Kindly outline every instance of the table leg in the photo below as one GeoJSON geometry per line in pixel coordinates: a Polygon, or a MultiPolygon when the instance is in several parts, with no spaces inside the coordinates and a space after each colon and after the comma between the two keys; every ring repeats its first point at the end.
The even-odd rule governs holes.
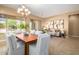
{"type": "Polygon", "coordinates": [[[25,55],[29,55],[29,43],[25,43],[25,51],[24,49],[25,55]]]}

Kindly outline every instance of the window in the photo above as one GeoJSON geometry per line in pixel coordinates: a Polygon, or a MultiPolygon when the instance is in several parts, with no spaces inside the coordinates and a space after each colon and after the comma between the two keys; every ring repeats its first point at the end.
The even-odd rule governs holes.
{"type": "Polygon", "coordinates": [[[5,36],[4,38],[6,31],[6,19],[4,18],[0,18],[0,40],[6,39],[5,38],[5,36]]]}
{"type": "Polygon", "coordinates": [[[26,25],[25,21],[21,20],[13,19],[7,19],[7,30],[13,32],[18,31],[16,30],[21,30],[19,31],[24,30],[25,30],[26,26],[26,25]]]}

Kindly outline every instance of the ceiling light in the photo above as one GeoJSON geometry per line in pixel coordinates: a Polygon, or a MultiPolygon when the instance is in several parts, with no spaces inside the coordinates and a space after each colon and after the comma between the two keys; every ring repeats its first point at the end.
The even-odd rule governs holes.
{"type": "Polygon", "coordinates": [[[28,11],[28,15],[29,14],[32,12],[28,11]]]}
{"type": "Polygon", "coordinates": [[[25,9],[26,13],[28,10],[29,9],[25,9]]]}
{"type": "Polygon", "coordinates": [[[22,6],[18,8],[17,13],[18,13],[25,17],[30,14],[32,13],[23,5],[22,6]]]}
{"type": "Polygon", "coordinates": [[[24,4],[23,6],[22,4],[22,8],[25,8],[24,4]]]}

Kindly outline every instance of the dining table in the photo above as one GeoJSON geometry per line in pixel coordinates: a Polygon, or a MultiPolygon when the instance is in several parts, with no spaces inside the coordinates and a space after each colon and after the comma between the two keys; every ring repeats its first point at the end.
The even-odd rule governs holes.
{"type": "Polygon", "coordinates": [[[24,42],[24,53],[25,55],[29,55],[29,44],[31,44],[37,41],[38,36],[34,34],[23,35],[25,34],[23,33],[19,33],[21,34],[17,34],[16,37],[20,40],[24,42]]]}

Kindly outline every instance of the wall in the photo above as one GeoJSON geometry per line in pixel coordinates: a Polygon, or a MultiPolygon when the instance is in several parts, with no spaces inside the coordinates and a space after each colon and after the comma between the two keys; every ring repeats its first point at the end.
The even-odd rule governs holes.
{"type": "Polygon", "coordinates": [[[37,30],[41,30],[41,20],[43,20],[43,18],[36,16],[33,15],[29,16],[29,19],[33,21],[35,24],[35,29],[37,30]]]}
{"type": "Polygon", "coordinates": [[[79,23],[79,14],[74,14],[76,15],[70,15],[69,18],[69,36],[78,37],[79,37],[79,25],[78,27],[79,23]]]}
{"type": "Polygon", "coordinates": [[[67,36],[68,34],[69,29],[68,31],[69,25],[69,15],[75,14],[79,14],[79,10],[77,11],[75,11],[67,13],[62,14],[49,17],[45,18],[42,22],[42,26],[41,24],[42,28],[43,26],[47,27],[47,25],[50,21],[51,23],[51,20],[58,20],[63,19],[64,21],[64,31],[65,29],[67,36]]]}
{"type": "Polygon", "coordinates": [[[67,35],[68,33],[68,16],[66,15],[61,15],[57,16],[54,16],[50,18],[47,18],[46,21],[45,20],[43,24],[42,22],[42,26],[48,27],[47,26],[46,24],[50,23],[52,19],[53,20],[59,20],[63,19],[64,21],[64,29],[66,32],[67,35]]]}
{"type": "Polygon", "coordinates": [[[0,14],[2,14],[14,16],[19,16],[16,11],[17,10],[15,10],[11,8],[0,5],[0,14]]]}

